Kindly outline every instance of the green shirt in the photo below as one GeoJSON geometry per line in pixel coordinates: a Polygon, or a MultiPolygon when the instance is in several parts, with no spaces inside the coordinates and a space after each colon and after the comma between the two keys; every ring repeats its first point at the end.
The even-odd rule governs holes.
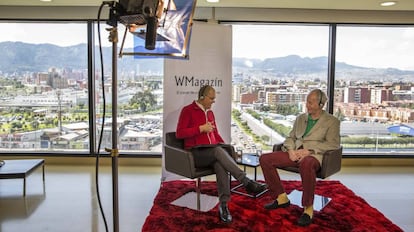
{"type": "Polygon", "coordinates": [[[308,115],[307,124],[307,126],[305,132],[303,136],[306,136],[309,132],[312,129],[319,119],[320,118],[316,119],[312,119],[310,115],[308,115]]]}

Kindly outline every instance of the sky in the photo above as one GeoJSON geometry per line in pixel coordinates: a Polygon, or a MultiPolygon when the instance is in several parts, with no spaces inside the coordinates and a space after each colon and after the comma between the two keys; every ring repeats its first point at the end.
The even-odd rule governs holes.
{"type": "MultiPolygon", "coordinates": [[[[363,27],[337,26],[337,43],[336,60],[352,65],[376,68],[396,68],[404,70],[414,70],[414,27],[395,27],[391,28],[381,27],[363,27]]],[[[327,26],[310,26],[260,25],[233,25],[233,57],[240,57],[262,59],[273,57],[281,57],[289,55],[296,55],[313,58],[328,55],[328,46],[329,30],[327,26]]],[[[69,46],[81,43],[86,43],[86,24],[74,23],[65,23],[63,28],[59,23],[38,24],[0,23],[0,30],[4,32],[0,36],[0,42],[7,41],[18,41],[37,44],[44,43],[49,43],[61,46],[69,46]]],[[[103,46],[112,46],[108,39],[109,33],[104,29],[111,27],[102,23],[101,30],[101,40],[103,46]]],[[[132,47],[132,35],[127,35],[126,47],[132,47]]],[[[119,40],[123,38],[123,28],[119,27],[119,40]]]]}
{"type": "Polygon", "coordinates": [[[87,28],[86,24],[72,23],[66,23],[64,29],[61,24],[55,23],[57,24],[49,23],[45,24],[39,23],[34,24],[8,23],[0,23],[0,28],[2,32],[8,32],[0,34],[0,42],[7,41],[19,41],[29,43],[39,44],[44,43],[48,43],[55,44],[61,46],[67,46],[76,45],[80,43],[86,43],[87,39],[87,28]]]}
{"type": "MultiPolygon", "coordinates": [[[[9,41],[17,41],[36,44],[48,43],[60,46],[68,46],[77,45],[81,43],[87,43],[87,27],[86,23],[65,23],[63,28],[61,23],[37,23],[33,24],[25,23],[26,24],[18,23],[0,23],[0,30],[7,33],[0,34],[0,42],[9,41]]],[[[109,32],[105,29],[112,27],[102,23],[100,28],[101,34],[101,41],[103,46],[112,46],[112,42],[109,42],[109,32]]],[[[123,38],[124,28],[121,24],[118,28],[118,36],[120,40],[123,38]]],[[[127,44],[133,44],[129,40],[127,44]]],[[[98,37],[96,37],[96,42],[98,42],[98,37]]],[[[132,41],[132,37],[127,39],[132,41]]]]}
{"type": "MultiPolygon", "coordinates": [[[[337,26],[337,41],[336,60],[348,64],[366,67],[381,68],[391,67],[406,70],[414,70],[414,27],[408,28],[362,27],[343,27],[337,26]]],[[[328,55],[328,50],[329,28],[326,26],[303,26],[263,25],[259,26],[237,25],[233,27],[233,57],[242,57],[263,59],[273,57],[281,57],[294,54],[304,57],[316,57],[328,55]]]]}

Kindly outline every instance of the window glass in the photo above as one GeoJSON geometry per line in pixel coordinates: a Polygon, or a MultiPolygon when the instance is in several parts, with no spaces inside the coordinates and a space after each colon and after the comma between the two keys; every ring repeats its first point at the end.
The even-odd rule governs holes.
{"type": "MultiPolygon", "coordinates": [[[[102,78],[101,69],[101,62],[99,56],[99,49],[95,49],[95,83],[96,95],[95,99],[97,123],[97,144],[99,143],[100,135],[103,127],[101,149],[112,147],[113,115],[113,108],[112,94],[114,89],[112,69],[112,62],[117,62],[117,72],[116,83],[117,95],[116,107],[117,118],[116,116],[118,136],[117,147],[124,154],[159,154],[162,150],[162,132],[163,80],[163,58],[141,57],[136,57],[132,55],[124,55],[119,52],[130,52],[133,47],[133,34],[129,33],[124,34],[125,28],[122,24],[118,25],[118,56],[112,57],[112,42],[108,39],[110,35],[106,28],[110,27],[102,23],[99,30],[101,34],[101,43],[103,54],[104,75],[102,78]],[[105,102],[105,112],[104,109],[104,100],[105,102]]],[[[96,33],[96,46],[99,46],[98,37],[96,33]]],[[[95,32],[98,33],[98,27],[95,32]]]]}
{"type": "Polygon", "coordinates": [[[378,154],[412,154],[414,147],[414,110],[413,86],[414,74],[414,27],[380,26],[358,26],[346,25],[337,27],[337,52],[335,74],[336,78],[334,107],[335,113],[341,120],[342,145],[348,153],[358,154],[362,152],[378,154]]]}
{"type": "MultiPolygon", "coordinates": [[[[46,22],[0,21],[0,30],[9,32],[0,34],[0,90],[0,152],[67,151],[89,151],[89,125],[87,47],[87,22],[46,22]]],[[[273,144],[282,142],[291,128],[296,115],[305,111],[305,97],[311,89],[320,88],[326,92],[327,86],[329,25],[291,24],[233,24],[233,50],[232,143],[237,149],[245,152],[270,151],[273,144]]],[[[414,52],[414,28],[406,26],[380,26],[338,25],[337,30],[335,78],[335,95],[330,97],[334,104],[334,113],[341,121],[341,141],[345,154],[411,154],[414,148],[413,100],[414,52]]],[[[123,56],[118,55],[115,60],[117,64],[117,115],[118,147],[122,153],[141,154],[156,154],[162,152],[163,58],[123,56]]],[[[98,37],[95,33],[95,74],[94,78],[95,104],[97,142],[103,130],[101,149],[112,147],[112,93],[113,89],[112,64],[112,44],[109,40],[108,24],[101,24],[104,76],[101,71],[98,37]]],[[[118,50],[133,48],[132,34],[127,33],[123,44],[125,27],[118,25],[118,50]]]]}
{"type": "Polygon", "coordinates": [[[264,25],[256,24],[252,25],[240,24],[233,24],[233,78],[232,139],[231,143],[239,150],[246,152],[270,151],[274,143],[281,143],[291,129],[295,118],[299,114],[306,111],[305,104],[306,95],[314,88],[320,88],[326,92],[327,84],[329,27],[325,25],[264,25]]]}
{"type": "Polygon", "coordinates": [[[0,68],[0,151],[31,151],[85,151],[89,149],[88,98],[87,57],[87,23],[65,22],[20,22],[0,21],[0,30],[5,33],[0,33],[0,49],[1,53],[0,68]]]}

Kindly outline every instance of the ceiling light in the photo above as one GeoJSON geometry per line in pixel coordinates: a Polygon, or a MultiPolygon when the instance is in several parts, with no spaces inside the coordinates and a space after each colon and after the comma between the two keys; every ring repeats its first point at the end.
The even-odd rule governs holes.
{"type": "Polygon", "coordinates": [[[52,0],[39,0],[42,2],[52,2],[52,0]]]}
{"type": "Polygon", "coordinates": [[[205,0],[210,3],[215,3],[219,2],[219,0],[205,0]]]}
{"type": "Polygon", "coordinates": [[[379,5],[384,6],[386,7],[387,6],[392,6],[396,4],[398,2],[394,1],[385,1],[387,2],[383,2],[379,5]]]}

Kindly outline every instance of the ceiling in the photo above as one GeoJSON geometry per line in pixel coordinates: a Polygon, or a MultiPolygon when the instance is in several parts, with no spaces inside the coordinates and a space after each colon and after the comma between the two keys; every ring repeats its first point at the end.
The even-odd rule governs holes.
{"type": "MultiPolygon", "coordinates": [[[[370,10],[393,11],[414,11],[414,0],[398,0],[396,5],[388,7],[384,7],[380,6],[380,3],[386,0],[222,0],[218,3],[209,3],[204,0],[197,0],[196,7],[241,7],[264,8],[279,8],[302,9],[316,9],[339,10],[370,10]]],[[[104,1],[100,0],[53,0],[50,2],[43,2],[39,0],[0,0],[0,6],[99,6],[104,1]]]]}

